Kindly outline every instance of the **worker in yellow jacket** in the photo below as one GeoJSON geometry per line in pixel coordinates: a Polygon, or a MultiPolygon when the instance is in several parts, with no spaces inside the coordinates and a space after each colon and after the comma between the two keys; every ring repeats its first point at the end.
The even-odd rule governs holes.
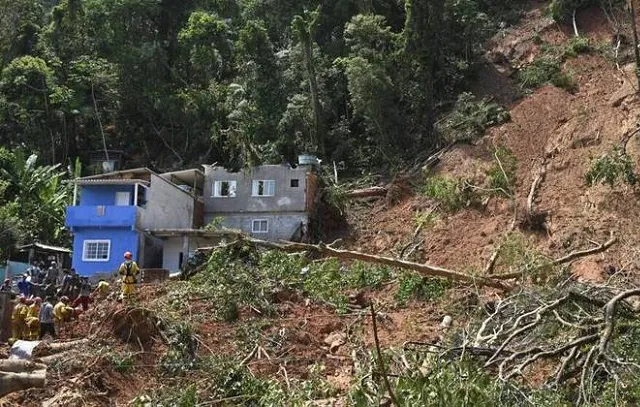
{"type": "Polygon", "coordinates": [[[16,303],[13,309],[11,320],[12,324],[12,336],[11,341],[12,343],[23,338],[25,327],[26,309],[27,311],[26,298],[22,295],[17,298],[16,303]]]}
{"type": "Polygon", "coordinates": [[[130,296],[134,293],[135,289],[135,285],[137,282],[136,276],[138,275],[140,271],[138,265],[133,259],[132,253],[127,251],[124,255],[125,261],[121,265],[118,270],[120,275],[123,276],[122,283],[122,289],[121,298],[123,299],[130,296]]]}
{"type": "Polygon", "coordinates": [[[25,321],[26,330],[25,335],[25,339],[33,341],[38,339],[40,327],[39,318],[40,309],[42,301],[41,297],[37,297],[33,299],[33,303],[29,307],[28,305],[25,321]]]}
{"type": "Polygon", "coordinates": [[[64,296],[60,298],[60,300],[54,307],[53,311],[54,319],[54,323],[60,332],[62,331],[66,322],[70,321],[74,313],[74,309],[69,306],[69,298],[66,296],[64,296]]]}

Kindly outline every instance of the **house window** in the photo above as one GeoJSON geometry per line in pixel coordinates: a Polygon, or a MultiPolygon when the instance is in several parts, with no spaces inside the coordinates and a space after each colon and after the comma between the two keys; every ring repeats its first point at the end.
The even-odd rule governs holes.
{"type": "Polygon", "coordinates": [[[295,188],[299,187],[299,179],[291,179],[290,187],[295,188]]]}
{"type": "Polygon", "coordinates": [[[275,196],[275,180],[254,180],[252,190],[252,196],[275,196]]]}
{"type": "Polygon", "coordinates": [[[131,193],[129,192],[116,192],[116,196],[115,203],[116,206],[128,206],[130,205],[131,193]]]}
{"type": "Polygon", "coordinates": [[[252,232],[255,233],[268,233],[268,220],[264,219],[257,219],[252,221],[252,232]]]}
{"type": "Polygon", "coordinates": [[[227,197],[231,198],[236,197],[236,181],[215,181],[213,187],[213,197],[227,197]]]}
{"type": "Polygon", "coordinates": [[[110,247],[111,240],[85,240],[83,243],[83,261],[88,262],[105,262],[109,261],[110,247]]]}

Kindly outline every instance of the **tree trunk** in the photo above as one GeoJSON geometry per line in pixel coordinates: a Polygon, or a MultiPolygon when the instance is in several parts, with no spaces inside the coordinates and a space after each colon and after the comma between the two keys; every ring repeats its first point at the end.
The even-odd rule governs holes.
{"type": "MultiPolygon", "coordinates": [[[[281,244],[252,238],[239,234],[236,242],[230,244],[230,246],[242,242],[247,242],[254,245],[289,252],[296,252],[311,251],[344,260],[358,260],[370,263],[382,264],[396,268],[412,270],[417,272],[423,276],[444,278],[453,281],[457,281],[471,283],[477,286],[484,286],[507,290],[512,288],[510,285],[498,280],[487,277],[470,275],[436,266],[428,264],[416,263],[393,258],[380,256],[353,251],[337,249],[333,248],[329,245],[321,244],[315,245],[303,243],[285,242],[281,244]]],[[[201,250],[209,250],[203,247],[201,250]]]]}
{"type": "Polygon", "coordinates": [[[638,48],[638,36],[636,22],[636,17],[634,0],[628,0],[629,9],[631,26],[632,26],[633,40],[634,53],[636,65],[636,69],[635,70],[638,81],[638,92],[640,92],[640,51],[638,48]]]}
{"type": "Polygon", "coordinates": [[[45,387],[46,377],[46,370],[38,370],[31,373],[13,373],[0,371],[0,397],[14,392],[36,387],[37,388],[41,388],[45,387]]]}

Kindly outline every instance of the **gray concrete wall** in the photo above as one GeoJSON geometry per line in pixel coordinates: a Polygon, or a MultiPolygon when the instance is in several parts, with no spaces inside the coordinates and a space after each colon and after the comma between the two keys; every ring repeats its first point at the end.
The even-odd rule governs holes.
{"type": "Polygon", "coordinates": [[[221,214],[253,212],[304,212],[306,208],[306,195],[308,167],[291,168],[287,165],[265,165],[250,170],[231,173],[221,167],[205,166],[205,185],[204,189],[205,209],[205,224],[212,213],[221,214]],[[252,180],[275,180],[275,197],[252,197],[252,180]],[[226,197],[213,197],[214,181],[237,181],[236,198],[226,197]],[[298,187],[291,187],[291,179],[298,179],[298,187]]]}
{"type": "Polygon", "coordinates": [[[187,229],[191,228],[193,224],[194,208],[194,199],[192,196],[166,180],[152,173],[151,178],[150,186],[147,192],[146,202],[146,207],[140,211],[138,224],[138,228],[143,230],[150,229],[176,229],[183,228],[187,229]]]}
{"type": "MultiPolygon", "coordinates": [[[[234,214],[217,214],[224,218],[220,226],[232,229],[238,229],[250,234],[255,238],[274,241],[295,239],[294,233],[299,232],[299,228],[301,224],[308,225],[308,216],[304,213],[256,213],[234,214]],[[252,233],[253,220],[260,220],[264,219],[268,221],[268,233],[252,233]]],[[[210,222],[216,214],[207,214],[205,221],[210,222]]]]}

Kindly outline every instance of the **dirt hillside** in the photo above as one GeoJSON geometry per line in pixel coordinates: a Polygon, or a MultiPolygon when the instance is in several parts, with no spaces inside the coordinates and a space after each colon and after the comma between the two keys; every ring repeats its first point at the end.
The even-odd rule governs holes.
{"type": "MultiPolygon", "coordinates": [[[[611,27],[598,7],[578,13],[576,21],[581,35],[590,39],[591,50],[563,61],[563,69],[571,74],[577,85],[574,93],[549,85],[523,95],[515,78],[518,68],[531,63],[543,52],[541,44],[562,46],[574,36],[573,29],[556,24],[545,15],[545,2],[537,2],[517,26],[505,30],[492,39],[474,89],[479,96],[490,95],[507,106],[511,121],[488,130],[485,137],[472,144],[458,144],[445,154],[433,173],[454,178],[482,180],[498,146],[509,149],[517,160],[515,199],[520,213],[526,206],[532,185],[544,164],[547,171],[534,200],[536,211],[546,213],[546,231],[521,231],[526,246],[552,259],[605,242],[612,233],[620,240],[606,252],[572,264],[575,277],[601,283],[608,277],[608,270],[624,271],[632,278],[639,275],[640,259],[635,243],[640,241],[640,225],[636,220],[640,202],[637,190],[627,186],[586,186],[585,176],[594,159],[619,144],[625,133],[636,126],[640,112],[640,100],[636,93],[637,85],[632,64],[619,66],[600,48],[611,47],[611,27]]],[[[253,308],[240,309],[239,323],[213,322],[209,315],[214,304],[205,297],[190,298],[188,307],[176,310],[173,318],[191,323],[198,339],[201,355],[234,356],[239,361],[256,351],[238,346],[238,338],[248,335],[245,324],[260,326],[261,343],[271,343],[246,363],[254,375],[285,382],[308,379],[308,366],[321,362],[324,376],[338,391],[337,406],[354,379],[351,355],[342,334],[355,335],[353,328],[359,322],[363,343],[372,344],[371,325],[356,311],[338,316],[327,303],[311,303],[295,293],[278,299],[274,317],[266,318],[253,308]]],[[[508,231],[514,215],[512,202],[506,197],[493,197],[478,207],[469,207],[453,213],[441,212],[433,223],[417,230],[415,216],[432,210],[434,203],[418,192],[394,206],[387,206],[385,199],[351,202],[347,215],[352,233],[345,242],[348,248],[369,253],[397,256],[410,251],[409,259],[467,272],[481,272],[508,231]]],[[[57,366],[50,369],[49,389],[24,391],[0,399],[0,405],[35,406],[48,399],[51,405],[124,405],[137,396],[182,383],[172,377],[158,374],[159,359],[165,354],[172,340],[155,331],[145,343],[132,340],[115,327],[123,306],[112,302],[97,304],[74,327],[67,339],[89,336],[92,343],[73,356],[82,367],[57,366]],[[119,360],[112,355],[128,355],[119,360]]],[[[432,342],[443,336],[442,318],[452,306],[494,295],[490,290],[480,291],[453,285],[443,300],[429,303],[410,303],[404,308],[389,307],[379,332],[382,347],[402,346],[407,341],[432,342]]],[[[139,301],[143,309],[171,309],[172,293],[177,286],[172,281],[163,286],[145,287],[139,301]]],[[[373,296],[381,304],[393,302],[396,281],[390,281],[377,291],[350,292],[355,310],[373,296]]],[[[633,138],[627,146],[636,170],[640,172],[640,143],[633,138]]],[[[188,372],[189,381],[208,384],[214,379],[196,372],[188,372]]],[[[416,191],[423,179],[415,179],[416,191]]],[[[455,321],[462,327],[466,321],[455,321]]]]}

